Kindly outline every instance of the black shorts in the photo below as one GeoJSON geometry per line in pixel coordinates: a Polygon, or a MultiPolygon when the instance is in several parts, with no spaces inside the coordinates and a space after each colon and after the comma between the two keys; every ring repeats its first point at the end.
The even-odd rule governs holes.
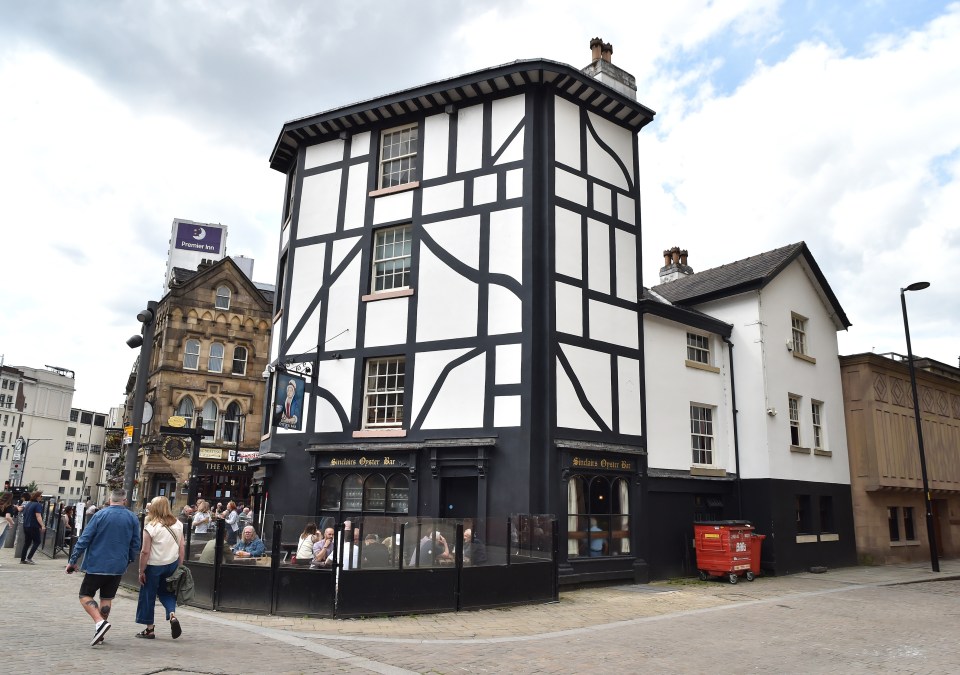
{"type": "Polygon", "coordinates": [[[94,574],[86,573],[82,582],[79,593],[80,596],[95,597],[99,590],[101,600],[113,599],[115,596],[120,584],[122,575],[108,575],[94,574]]]}

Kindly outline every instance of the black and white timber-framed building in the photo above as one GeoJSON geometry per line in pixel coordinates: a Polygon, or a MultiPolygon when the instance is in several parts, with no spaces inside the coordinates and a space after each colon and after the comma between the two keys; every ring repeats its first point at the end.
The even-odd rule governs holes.
{"type": "Polygon", "coordinates": [[[271,167],[287,175],[279,260],[267,415],[254,489],[269,493],[267,512],[336,518],[378,515],[491,519],[515,513],[555,513],[560,519],[562,575],[567,579],[647,578],[641,522],[645,454],[642,361],[639,162],[637,134],[655,114],[636,101],[634,79],[610,62],[611,46],[592,41],[593,63],[582,71],[548,60],[518,61],[285,123],[271,157],[271,167]]]}

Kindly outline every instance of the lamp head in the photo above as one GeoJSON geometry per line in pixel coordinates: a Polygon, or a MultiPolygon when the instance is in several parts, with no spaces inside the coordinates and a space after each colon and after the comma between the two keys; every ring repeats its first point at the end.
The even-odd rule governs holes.
{"type": "Polygon", "coordinates": [[[901,289],[901,292],[906,291],[918,291],[923,290],[927,288],[931,285],[930,282],[922,281],[910,284],[906,287],[901,289]]]}
{"type": "Polygon", "coordinates": [[[131,349],[135,349],[143,345],[143,340],[142,336],[138,334],[139,335],[134,335],[127,339],[126,343],[131,349]]]}

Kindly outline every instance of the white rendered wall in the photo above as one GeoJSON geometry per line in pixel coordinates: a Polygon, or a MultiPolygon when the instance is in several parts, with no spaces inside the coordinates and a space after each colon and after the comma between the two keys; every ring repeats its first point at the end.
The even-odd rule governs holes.
{"type": "Polygon", "coordinates": [[[799,261],[795,261],[764,288],[714,302],[698,305],[697,309],[733,325],[733,334],[740,447],[741,472],[744,478],[768,478],[836,483],[849,483],[849,475],[836,328],[812,282],[799,261]],[[824,425],[830,457],[790,452],[788,394],[801,396],[801,443],[812,443],[811,399],[824,403],[824,425]],[[808,353],[816,359],[816,365],[797,358],[785,347],[791,338],[791,311],[808,317],[808,353]],[[776,415],[768,414],[767,409],[776,411],[776,415]]]}
{"type": "Polygon", "coordinates": [[[652,468],[689,471],[693,465],[690,419],[690,404],[697,404],[713,408],[714,461],[711,466],[735,473],[736,467],[733,443],[727,348],[719,335],[690,328],[681,324],[647,314],[644,318],[645,379],[647,398],[647,438],[648,466],[652,468]],[[712,366],[719,368],[721,372],[712,372],[686,365],[688,332],[706,335],[710,340],[712,366]]]}

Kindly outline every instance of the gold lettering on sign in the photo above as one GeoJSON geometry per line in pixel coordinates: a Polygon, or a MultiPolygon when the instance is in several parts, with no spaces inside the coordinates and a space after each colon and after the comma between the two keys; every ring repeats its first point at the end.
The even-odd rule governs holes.
{"type": "Polygon", "coordinates": [[[634,467],[633,462],[628,460],[610,459],[605,458],[600,460],[578,457],[572,457],[572,466],[576,468],[595,468],[620,471],[632,471],[634,467]]]}

